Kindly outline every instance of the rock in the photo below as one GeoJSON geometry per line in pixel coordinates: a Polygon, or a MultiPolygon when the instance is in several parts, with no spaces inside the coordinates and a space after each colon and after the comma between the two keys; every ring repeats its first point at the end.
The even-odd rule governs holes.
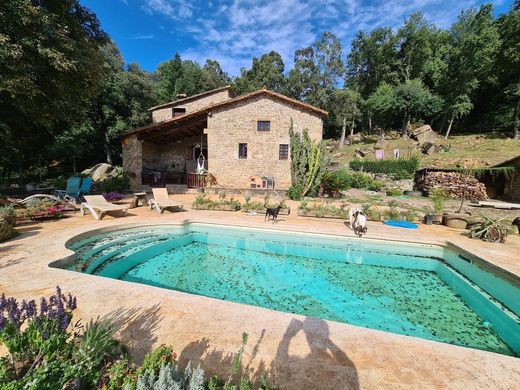
{"type": "MultiPolygon", "coordinates": [[[[89,175],[93,180],[94,182],[98,182],[103,181],[110,177],[110,175],[114,170],[116,168],[109,164],[105,163],[100,163],[91,168],[90,171],[89,175]]],[[[81,172],[85,174],[85,171],[81,172]]]]}
{"type": "Polygon", "coordinates": [[[350,136],[348,136],[348,141],[349,139],[350,143],[357,143],[362,142],[363,138],[361,133],[357,133],[350,136]]]}
{"type": "Polygon", "coordinates": [[[366,155],[371,152],[363,149],[356,149],[354,153],[354,156],[357,157],[362,157],[362,158],[366,156],[366,155]]]}
{"type": "Polygon", "coordinates": [[[421,144],[427,142],[435,143],[433,142],[435,142],[437,138],[437,134],[433,131],[430,125],[424,125],[410,132],[410,136],[411,138],[416,140],[421,144]]]}
{"type": "Polygon", "coordinates": [[[389,141],[388,141],[385,139],[379,139],[374,146],[374,149],[383,149],[383,150],[388,148],[389,146],[389,141]]]}
{"type": "Polygon", "coordinates": [[[437,153],[441,151],[441,148],[433,143],[431,142],[426,142],[421,145],[422,154],[423,153],[429,155],[431,155],[437,153]]]}
{"type": "Polygon", "coordinates": [[[341,158],[343,155],[343,153],[339,152],[334,154],[331,156],[334,158],[341,158]]]}

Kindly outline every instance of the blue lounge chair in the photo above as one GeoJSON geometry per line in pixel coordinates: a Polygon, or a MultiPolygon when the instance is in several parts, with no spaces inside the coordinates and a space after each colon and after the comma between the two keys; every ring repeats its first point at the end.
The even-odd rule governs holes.
{"type": "Polygon", "coordinates": [[[79,190],[79,196],[87,195],[90,194],[91,189],[93,184],[93,182],[92,178],[88,177],[84,177],[86,178],[82,178],[81,183],[79,190]]]}
{"type": "Polygon", "coordinates": [[[67,186],[65,190],[54,190],[54,194],[61,199],[67,200],[73,200],[74,205],[75,204],[80,195],[80,187],[82,179],[79,177],[71,176],[67,182],[67,186]]]}

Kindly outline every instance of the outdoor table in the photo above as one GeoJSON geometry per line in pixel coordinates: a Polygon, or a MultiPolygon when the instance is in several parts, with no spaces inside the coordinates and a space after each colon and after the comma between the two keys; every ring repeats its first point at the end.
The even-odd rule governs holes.
{"type": "Polygon", "coordinates": [[[145,192],[139,192],[133,194],[133,198],[129,208],[131,209],[139,206],[139,201],[141,198],[142,203],[146,206],[148,203],[145,192]]]}

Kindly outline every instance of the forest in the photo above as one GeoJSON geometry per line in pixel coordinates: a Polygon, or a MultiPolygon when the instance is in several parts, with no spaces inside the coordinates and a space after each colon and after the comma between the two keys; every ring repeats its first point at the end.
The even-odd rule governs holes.
{"type": "Polygon", "coordinates": [[[405,138],[411,125],[427,123],[448,138],[451,134],[495,132],[518,139],[520,128],[520,0],[515,1],[507,14],[495,15],[490,4],[462,11],[450,28],[442,29],[431,23],[419,12],[411,14],[397,29],[383,27],[367,32],[358,32],[347,49],[333,33],[323,32],[311,46],[295,50],[293,69],[287,69],[280,54],[273,51],[252,59],[251,68],[242,68],[238,76],[230,77],[216,60],[208,59],[202,64],[182,58],[172,46],[172,58],[163,62],[152,72],[145,71],[137,63],[125,63],[115,43],[103,29],[95,14],[75,0],[50,1],[13,0],[0,3],[0,183],[20,182],[79,171],[98,162],[120,164],[120,139],[116,136],[130,129],[150,123],[149,107],[174,100],[179,92],[191,95],[230,84],[238,96],[264,87],[328,110],[329,114],[324,124],[325,138],[335,138],[359,132],[381,134],[390,129],[399,130],[405,138]]]}

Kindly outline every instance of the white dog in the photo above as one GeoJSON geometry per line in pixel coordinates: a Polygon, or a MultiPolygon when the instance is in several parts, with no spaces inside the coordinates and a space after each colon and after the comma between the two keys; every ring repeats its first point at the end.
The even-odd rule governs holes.
{"type": "Polygon", "coordinates": [[[360,237],[367,232],[366,221],[367,223],[367,218],[365,214],[362,209],[352,208],[349,211],[350,227],[354,232],[354,233],[360,237]]]}

